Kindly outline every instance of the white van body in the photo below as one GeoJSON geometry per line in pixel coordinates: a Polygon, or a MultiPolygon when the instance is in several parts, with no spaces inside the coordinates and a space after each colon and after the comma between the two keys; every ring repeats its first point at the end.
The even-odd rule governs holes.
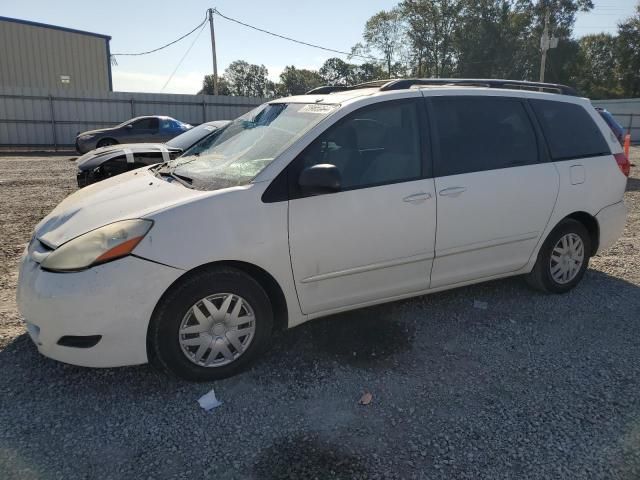
{"type": "Polygon", "coordinates": [[[186,274],[204,266],[221,264],[264,273],[278,286],[286,305],[286,326],[290,328],[317,317],[489,280],[531,273],[543,242],[561,221],[572,215],[588,216],[598,224],[593,254],[609,247],[621,235],[627,213],[622,199],[627,181],[612,155],[621,153],[621,147],[587,99],[541,92],[471,87],[444,86],[385,91],[375,88],[285,98],[271,103],[333,104],[337,108],[285,149],[248,184],[215,190],[198,190],[157,177],[151,168],[140,169],[83,189],[62,201],[37,227],[21,263],[17,302],[40,353],[63,362],[92,367],[109,367],[147,363],[149,323],[162,296],[186,274]],[[435,176],[284,201],[264,202],[263,197],[274,180],[322,133],[352,112],[380,102],[462,96],[543,100],[572,103],[584,107],[603,135],[611,154],[444,176],[435,176]],[[78,271],[60,273],[40,268],[42,259],[70,240],[105,225],[128,219],[152,220],[153,227],[128,256],[78,271]],[[59,345],[60,338],[67,336],[100,336],[99,342],[88,349],[59,345]]]}

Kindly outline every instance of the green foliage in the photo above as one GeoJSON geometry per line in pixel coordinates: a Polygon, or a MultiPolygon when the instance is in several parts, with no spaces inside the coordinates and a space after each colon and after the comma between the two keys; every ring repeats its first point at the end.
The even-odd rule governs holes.
{"type": "Polygon", "coordinates": [[[619,58],[619,65],[620,83],[625,96],[634,97],[640,97],[640,3],[638,3],[635,15],[619,25],[618,30],[617,46],[619,58]]]}
{"type": "Polygon", "coordinates": [[[456,53],[455,42],[456,32],[462,27],[461,16],[464,6],[464,0],[403,0],[399,5],[399,10],[407,23],[407,38],[412,50],[413,63],[411,71],[417,76],[436,77],[454,76],[456,64],[456,53]]]}
{"type": "Polygon", "coordinates": [[[293,66],[286,66],[280,76],[280,83],[276,85],[276,92],[277,96],[286,96],[303,94],[312,89],[322,85],[323,83],[323,79],[320,74],[316,71],[304,69],[298,69],[293,66]]]}
{"type": "Polygon", "coordinates": [[[589,92],[589,97],[595,99],[622,97],[623,93],[619,80],[619,70],[620,66],[618,58],[618,39],[612,35],[603,33],[581,37],[579,41],[578,57],[572,62],[575,66],[575,84],[581,92],[589,92]]]}
{"type": "MultiPolygon", "coordinates": [[[[278,83],[269,82],[267,69],[262,65],[253,65],[243,61],[236,61],[230,64],[219,81],[220,95],[244,95],[266,97],[302,94],[320,85],[351,85],[372,80],[410,76],[425,77],[503,78],[522,80],[538,80],[540,64],[540,41],[547,7],[550,15],[550,34],[560,39],[557,47],[548,51],[545,74],[545,81],[574,85],[584,95],[594,99],[624,97],[640,97],[640,2],[634,15],[619,25],[617,35],[601,34],[589,35],[576,40],[571,37],[576,13],[593,9],[593,0],[401,0],[394,9],[376,13],[365,24],[362,42],[353,46],[350,61],[337,58],[329,58],[318,71],[286,66],[278,83]],[[350,63],[357,55],[374,57],[365,63],[350,63]]],[[[202,93],[213,93],[212,75],[204,77],[202,93]]]]}
{"type": "Polygon", "coordinates": [[[225,71],[223,77],[227,84],[231,95],[242,96],[264,97],[268,95],[269,89],[268,69],[263,65],[250,64],[242,60],[238,60],[231,63],[225,71]]]}
{"type": "Polygon", "coordinates": [[[353,71],[354,65],[350,64],[339,58],[335,57],[326,60],[322,67],[320,68],[319,73],[323,80],[323,83],[327,85],[349,85],[353,83],[353,71]]]}
{"type": "Polygon", "coordinates": [[[384,61],[388,79],[394,74],[394,65],[398,59],[402,56],[403,46],[403,41],[405,34],[405,24],[401,10],[397,7],[389,11],[381,11],[374,15],[366,22],[363,35],[364,44],[358,44],[351,49],[354,54],[368,56],[379,55],[384,61]]]}
{"type": "MultiPolygon", "coordinates": [[[[212,74],[204,76],[202,88],[198,93],[199,95],[204,94],[210,95],[214,95],[214,86],[213,75],[212,74]]],[[[231,94],[229,87],[223,76],[218,79],[218,94],[226,96],[232,95],[231,94]]]]}

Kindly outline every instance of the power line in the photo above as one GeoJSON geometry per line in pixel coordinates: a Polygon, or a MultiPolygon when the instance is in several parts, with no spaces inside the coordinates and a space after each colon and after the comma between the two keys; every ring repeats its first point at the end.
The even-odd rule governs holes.
{"type": "Polygon", "coordinates": [[[111,54],[112,57],[119,56],[138,56],[150,54],[166,48],[184,39],[192,34],[206,23],[207,19],[205,16],[205,19],[193,29],[187,33],[175,40],[162,46],[149,51],[134,53],[115,53],[111,54]]]}
{"type": "Polygon", "coordinates": [[[371,56],[367,56],[355,54],[325,47],[319,45],[306,42],[282,35],[245,23],[241,21],[224,15],[214,7],[213,12],[219,16],[227,20],[260,32],[279,38],[299,44],[322,50],[352,57],[356,57],[368,60],[383,61],[382,59],[371,56]]]}
{"type": "Polygon", "coordinates": [[[204,21],[200,30],[188,48],[167,80],[160,91],[162,92],[170,82],[177,71],[197,41],[205,27],[204,21]]]}

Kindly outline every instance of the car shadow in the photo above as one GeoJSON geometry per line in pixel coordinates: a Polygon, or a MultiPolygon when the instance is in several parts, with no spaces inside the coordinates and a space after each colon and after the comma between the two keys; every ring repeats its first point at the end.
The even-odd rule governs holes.
{"type": "MultiPolygon", "coordinates": [[[[292,329],[275,333],[270,347],[254,364],[234,378],[249,377],[260,383],[295,381],[300,384],[313,382],[331,374],[336,367],[356,368],[374,372],[380,369],[405,368],[401,360],[410,355],[416,344],[423,348],[432,348],[435,356],[449,339],[446,335],[457,335],[462,328],[480,325],[486,327],[497,326],[516,317],[529,319],[544,306],[557,305],[564,309],[576,302],[593,312],[593,308],[605,315],[611,313],[596,301],[603,287],[608,293],[608,304],[614,299],[640,302],[640,287],[621,279],[596,270],[589,270],[579,287],[566,295],[550,295],[532,290],[518,277],[493,281],[347,312],[313,320],[292,329]]],[[[133,394],[145,395],[150,391],[166,391],[192,384],[158,371],[147,365],[101,369],[87,368],[64,364],[41,356],[26,333],[12,340],[0,353],[0,365],[12,365],[11,371],[26,382],[50,382],[73,385],[74,394],[96,393],[116,385],[130,387],[133,394]]]]}
{"type": "MultiPolygon", "coordinates": [[[[0,474],[8,469],[20,476],[46,477],[53,471],[89,477],[121,476],[167,477],[188,470],[213,478],[242,478],[252,468],[258,478],[279,478],[291,471],[289,478],[330,478],[335,470],[344,478],[366,478],[369,453],[384,454],[391,445],[408,450],[403,428],[386,428],[387,418],[401,419],[415,409],[415,419],[439,419],[445,432],[453,419],[489,418],[486,422],[500,423],[499,416],[516,412],[534,399],[541,404],[559,398],[553,408],[577,408],[559,394],[570,397],[588,388],[589,398],[633,398],[637,383],[623,367],[637,364],[636,348],[615,348],[638,338],[639,286],[597,270],[589,270],[580,286],[566,295],[548,295],[532,291],[518,278],[495,281],[368,308],[313,321],[276,335],[267,353],[250,368],[233,378],[202,384],[180,381],[146,366],[92,370],[63,364],[41,356],[25,333],[13,339],[0,352],[0,450],[12,453],[8,460],[0,457],[0,474]],[[252,435],[260,443],[254,455],[231,461],[215,462],[224,446],[219,439],[252,435]],[[202,412],[195,401],[213,387],[224,405],[211,413],[202,412]],[[375,393],[373,410],[356,405],[363,385],[375,393]],[[602,373],[607,370],[625,372],[612,378],[602,373]],[[208,455],[212,459],[206,471],[201,462],[208,455]],[[353,427],[365,433],[350,435],[353,427]]],[[[439,438],[439,429],[421,432],[420,442],[439,438]]],[[[516,430],[527,427],[525,414],[510,419],[516,430]]],[[[459,442],[474,442],[464,436],[481,434],[470,427],[459,442]]],[[[427,451],[425,459],[430,466],[439,453],[427,451]]],[[[597,425],[585,424],[584,428],[597,429],[597,425]]]]}

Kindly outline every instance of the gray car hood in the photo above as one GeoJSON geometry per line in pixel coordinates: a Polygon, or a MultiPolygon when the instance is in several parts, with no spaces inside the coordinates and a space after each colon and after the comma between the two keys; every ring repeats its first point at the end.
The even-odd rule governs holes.
{"type": "Polygon", "coordinates": [[[92,170],[107,161],[117,157],[129,154],[146,153],[160,153],[167,152],[167,161],[168,159],[168,152],[179,152],[180,150],[171,148],[162,143],[137,143],[135,144],[120,144],[99,148],[91,151],[79,157],[76,161],[76,165],[80,171],[85,171],[92,170]]]}

